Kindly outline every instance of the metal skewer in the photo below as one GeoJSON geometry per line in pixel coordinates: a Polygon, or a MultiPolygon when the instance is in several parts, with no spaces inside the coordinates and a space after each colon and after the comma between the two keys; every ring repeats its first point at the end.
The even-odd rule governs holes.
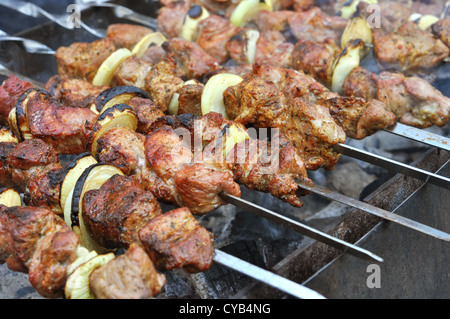
{"type": "Polygon", "coordinates": [[[55,51],[44,44],[40,42],[30,39],[8,35],[7,33],[2,30],[0,30],[0,41],[7,41],[22,42],[23,45],[25,49],[28,53],[37,54],[43,54],[54,55],[55,51]]]}
{"type": "Polygon", "coordinates": [[[366,250],[329,235],[313,228],[276,213],[272,211],[250,202],[238,197],[225,193],[221,193],[220,196],[227,202],[257,215],[282,225],[287,228],[324,243],[360,258],[377,262],[383,262],[382,258],[366,250]]]}
{"type": "Polygon", "coordinates": [[[288,294],[301,299],[324,299],[326,298],[315,291],[268,271],[253,265],[245,261],[230,255],[216,249],[214,260],[215,262],[244,274],[252,278],[262,282],[288,294]]]}
{"type": "MultiPolygon", "coordinates": [[[[4,6],[28,16],[36,18],[46,18],[55,23],[66,29],[73,30],[75,26],[68,23],[69,19],[68,20],[69,16],[65,14],[62,15],[52,14],[48,12],[42,8],[33,3],[21,1],[13,0],[0,0],[0,5],[4,6]]],[[[95,36],[99,38],[103,38],[107,35],[105,33],[90,27],[84,23],[80,19],[76,21],[80,24],[80,26],[95,36]]]]}
{"type": "Polygon", "coordinates": [[[368,213],[409,228],[433,237],[445,241],[450,241],[450,234],[441,231],[426,225],[417,222],[404,217],[355,199],[346,196],[317,185],[310,184],[300,180],[296,183],[302,188],[325,198],[336,201],[354,208],[364,211],[368,213]]]}
{"type": "Polygon", "coordinates": [[[91,7],[97,7],[110,8],[114,9],[114,13],[116,17],[129,20],[146,26],[154,30],[158,29],[157,28],[157,20],[148,16],[140,14],[126,7],[116,4],[105,2],[102,3],[98,2],[91,2],[93,3],[85,2],[91,7]]]}
{"type": "Polygon", "coordinates": [[[395,134],[399,136],[407,138],[414,141],[418,142],[448,151],[450,151],[450,138],[445,137],[413,127],[405,125],[400,123],[396,123],[393,127],[385,129],[385,131],[395,134]]]}
{"type": "Polygon", "coordinates": [[[340,153],[366,162],[374,165],[379,166],[398,173],[424,181],[428,183],[436,185],[450,190],[450,179],[443,176],[439,175],[417,168],[413,166],[402,163],[368,152],[359,149],[345,144],[337,144],[333,145],[334,149],[340,153]]]}

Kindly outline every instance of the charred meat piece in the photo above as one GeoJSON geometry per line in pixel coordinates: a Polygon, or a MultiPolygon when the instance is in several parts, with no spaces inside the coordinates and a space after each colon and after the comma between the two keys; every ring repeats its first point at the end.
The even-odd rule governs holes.
{"type": "Polygon", "coordinates": [[[95,241],[105,248],[127,248],[131,243],[139,241],[138,232],[147,222],[161,214],[161,208],[152,193],[144,190],[133,177],[116,175],[107,181],[100,189],[87,192],[84,196],[82,205],[83,219],[89,232],[95,241]]]}
{"type": "Polygon", "coordinates": [[[300,200],[300,196],[307,195],[299,189],[296,180],[302,180],[309,181],[304,162],[298,155],[292,143],[285,137],[281,135],[273,137],[271,142],[258,140],[248,140],[235,146],[232,153],[234,158],[227,158],[229,162],[234,163],[233,170],[236,181],[244,185],[251,190],[255,190],[265,192],[290,204],[295,207],[301,207],[304,203],[300,200]]]}
{"type": "Polygon", "coordinates": [[[27,90],[32,88],[32,86],[29,82],[20,80],[16,76],[12,75],[4,81],[0,87],[0,125],[8,125],[8,117],[11,111],[16,105],[17,101],[22,94],[27,90]]]}
{"type": "Polygon", "coordinates": [[[154,65],[158,63],[162,60],[167,57],[167,53],[162,47],[162,46],[151,45],[144,53],[141,57],[141,60],[148,63],[152,65],[154,65]]]}
{"type": "MultiPolygon", "coordinates": [[[[366,137],[369,132],[374,133],[376,129],[386,128],[393,124],[392,121],[394,117],[389,106],[379,101],[375,101],[373,96],[363,96],[365,100],[353,101],[347,97],[340,96],[336,93],[332,92],[323,85],[311,77],[301,72],[270,66],[268,67],[264,65],[254,69],[254,73],[269,81],[274,82],[282,91],[287,101],[292,101],[297,98],[300,98],[314,104],[320,105],[328,108],[336,122],[340,126],[344,129],[346,135],[351,137],[360,139],[366,137]],[[373,129],[367,129],[368,122],[372,122],[373,129]],[[363,123],[365,128],[357,127],[363,123]]],[[[343,137],[340,133],[340,137],[335,141],[342,141],[343,137]]],[[[366,82],[351,81],[360,85],[366,82]]],[[[368,83],[363,86],[372,89],[368,83]]]]}
{"type": "Polygon", "coordinates": [[[177,76],[177,68],[174,57],[170,56],[157,64],[156,64],[147,75],[145,82],[146,84],[145,91],[149,93],[152,99],[162,112],[166,113],[172,100],[174,94],[180,90],[184,86],[184,82],[181,78],[177,76]]]}
{"type": "Polygon", "coordinates": [[[168,270],[178,268],[183,268],[189,272],[199,272],[207,270],[212,266],[214,252],[213,241],[213,235],[200,225],[187,208],[180,208],[161,215],[153,219],[144,226],[139,232],[139,237],[145,250],[159,270],[168,270]]]}
{"type": "Polygon", "coordinates": [[[254,64],[262,64],[266,63],[286,68],[291,66],[291,56],[294,49],[294,44],[287,42],[284,36],[280,32],[276,31],[270,31],[261,33],[256,45],[256,51],[254,59],[254,64]]]}
{"type": "Polygon", "coordinates": [[[440,65],[449,54],[450,50],[445,44],[430,33],[419,28],[417,24],[413,22],[407,22],[394,31],[385,34],[375,29],[373,34],[374,48],[374,55],[383,70],[393,72],[401,72],[408,76],[424,74],[428,75],[436,67],[440,65]]]}
{"type": "Polygon", "coordinates": [[[176,62],[176,75],[184,80],[195,79],[201,80],[203,76],[218,69],[219,65],[218,61],[201,48],[197,43],[187,41],[181,38],[173,38],[164,43],[163,46],[167,53],[172,55],[176,62]]]}
{"type": "Polygon", "coordinates": [[[253,67],[252,74],[276,85],[283,94],[286,101],[291,101],[297,98],[302,98],[312,103],[317,103],[320,101],[339,96],[337,93],[330,91],[327,87],[308,75],[301,71],[283,68],[268,64],[258,65],[253,67]]]}
{"type": "Polygon", "coordinates": [[[346,79],[343,84],[343,96],[352,96],[364,98],[366,100],[377,98],[377,86],[376,81],[374,78],[374,74],[368,70],[362,67],[358,67],[352,70],[352,71],[346,79]]]}
{"type": "Polygon", "coordinates": [[[450,101],[448,97],[446,97],[429,83],[423,79],[418,77],[407,77],[400,73],[383,72],[379,74],[372,73],[360,68],[356,68],[349,76],[344,84],[344,94],[369,98],[375,98],[386,105],[386,109],[394,113],[397,119],[405,124],[421,128],[425,128],[433,125],[442,126],[448,122],[449,115],[450,101]]]}
{"type": "Polygon", "coordinates": [[[282,70],[274,68],[265,68],[265,71],[259,73],[268,79],[255,75],[251,75],[238,85],[227,89],[224,94],[224,101],[227,113],[234,121],[247,125],[253,125],[259,128],[277,128],[291,140],[298,152],[299,157],[303,159],[308,170],[313,170],[323,167],[329,169],[333,168],[340,156],[333,148],[332,145],[345,142],[346,138],[345,132],[335,121],[326,107],[317,104],[318,96],[322,96],[328,90],[316,91],[319,95],[314,95],[314,90],[307,90],[308,86],[295,80],[282,70]],[[269,78],[276,79],[278,83],[271,82],[269,78]],[[268,69],[273,72],[267,73],[268,69]],[[299,85],[297,90],[295,84],[299,85]]]}
{"type": "Polygon", "coordinates": [[[203,92],[204,86],[202,83],[197,82],[195,83],[189,83],[183,86],[178,93],[179,97],[178,98],[178,110],[177,114],[192,114],[198,116],[202,116],[201,105],[201,100],[203,92]]]}
{"type": "Polygon", "coordinates": [[[109,131],[99,139],[96,157],[99,162],[108,163],[115,165],[126,175],[138,175],[143,171],[146,165],[145,160],[145,149],[144,151],[145,136],[134,131],[124,128],[114,128],[109,131]]]}
{"type": "Polygon", "coordinates": [[[279,118],[275,119],[271,127],[276,127],[290,139],[297,150],[299,155],[303,160],[307,169],[312,170],[322,167],[326,169],[333,169],[341,155],[333,149],[333,145],[340,143],[345,143],[346,135],[343,129],[330,114],[329,109],[321,105],[312,103],[301,98],[297,98],[292,101],[288,111],[279,118]]]}
{"type": "Polygon", "coordinates": [[[340,43],[341,36],[347,24],[348,20],[337,16],[330,16],[325,13],[318,7],[315,7],[307,11],[300,11],[288,17],[288,23],[293,34],[297,40],[323,41],[329,38],[336,43],[340,43]]]}
{"type": "Polygon", "coordinates": [[[56,101],[47,93],[32,94],[33,90],[27,93],[30,97],[26,99],[26,105],[23,106],[26,111],[26,116],[30,132],[33,138],[41,139],[52,145],[59,154],[79,154],[85,151],[87,142],[93,126],[98,116],[88,108],[83,108],[65,107],[56,101]]]}
{"type": "Polygon", "coordinates": [[[9,178],[20,191],[25,191],[29,182],[37,171],[46,171],[51,165],[59,166],[60,164],[57,154],[54,149],[43,141],[38,139],[31,140],[28,140],[18,144],[13,147],[8,147],[2,155],[3,164],[9,178]]]}
{"type": "Polygon", "coordinates": [[[111,84],[113,86],[134,86],[143,89],[145,88],[145,80],[147,75],[150,71],[153,66],[149,63],[137,58],[135,55],[132,55],[120,64],[120,65],[116,70],[113,77],[111,84]]]}
{"type": "Polygon", "coordinates": [[[153,122],[165,115],[156,105],[151,99],[148,99],[139,97],[135,97],[130,100],[127,104],[134,110],[138,117],[139,121],[137,132],[144,134],[148,133],[153,122]]]}
{"type": "Polygon", "coordinates": [[[182,30],[185,18],[190,8],[190,1],[183,0],[174,2],[169,5],[163,6],[159,11],[157,19],[158,25],[158,30],[165,35],[168,39],[177,37],[181,35],[182,30]]]}
{"type": "Polygon", "coordinates": [[[362,139],[375,133],[379,130],[392,126],[395,122],[396,118],[395,114],[386,109],[386,105],[380,101],[372,98],[368,103],[364,99],[355,97],[338,97],[326,100],[321,104],[328,107],[332,116],[346,132],[347,136],[356,139],[362,139]]]}
{"type": "Polygon", "coordinates": [[[84,79],[90,82],[93,80],[99,68],[102,64],[116,49],[116,47],[111,39],[102,39],[89,43],[74,43],[67,47],[59,47],[55,54],[57,65],[58,74],[63,77],[68,78],[77,78],[84,79]]]}
{"type": "Polygon", "coordinates": [[[63,220],[55,215],[50,211],[46,209],[33,207],[12,207],[3,211],[1,215],[1,233],[6,235],[0,236],[5,241],[1,243],[0,247],[4,250],[1,255],[2,257],[0,261],[2,264],[6,262],[9,268],[14,271],[27,273],[33,256],[37,250],[41,239],[49,235],[54,234],[67,227],[63,220]]]}
{"type": "Polygon", "coordinates": [[[19,144],[1,143],[0,146],[1,151],[0,160],[0,171],[4,175],[0,179],[2,187],[13,187],[24,193],[24,200],[28,205],[46,207],[56,214],[61,214],[61,209],[59,203],[60,179],[63,168],[53,148],[41,140],[36,139],[32,140],[28,140],[19,144]]]}
{"type": "Polygon", "coordinates": [[[53,98],[63,105],[69,107],[73,107],[84,108],[89,107],[98,95],[109,88],[109,86],[95,86],[85,80],[79,79],[66,79],[62,78],[58,75],[55,75],[46,83],[45,90],[49,92],[53,98]]]}
{"type": "Polygon", "coordinates": [[[35,207],[13,207],[7,208],[3,206],[0,210],[0,263],[6,263],[10,270],[19,272],[28,273],[30,282],[39,294],[47,298],[55,298],[62,297],[67,274],[67,269],[70,264],[75,261],[80,243],[78,236],[70,230],[63,220],[46,209],[35,207]]]}
{"type": "Polygon", "coordinates": [[[168,126],[163,126],[150,133],[146,138],[145,149],[147,162],[154,173],[171,191],[171,198],[175,200],[179,207],[188,207],[195,214],[205,214],[226,203],[218,197],[220,192],[225,191],[236,196],[240,196],[240,186],[234,182],[232,173],[222,169],[216,169],[212,166],[204,163],[195,163],[190,144],[191,141],[184,141],[175,133],[174,129],[168,126]]]}
{"type": "Polygon", "coordinates": [[[76,260],[77,254],[77,249],[80,245],[79,237],[65,225],[60,230],[52,235],[48,235],[40,241],[35,254],[34,254],[29,266],[29,281],[39,294],[47,298],[57,298],[62,296],[67,276],[67,268],[76,260]]]}
{"type": "Polygon", "coordinates": [[[231,171],[236,182],[250,189],[268,193],[295,206],[301,206],[302,202],[298,197],[303,195],[295,182],[296,179],[308,179],[304,163],[296,153],[293,144],[283,136],[274,134],[274,144],[254,138],[248,138],[243,141],[236,137],[236,131],[245,134],[249,134],[241,125],[224,119],[220,114],[212,112],[201,117],[183,116],[167,116],[154,123],[155,130],[168,125],[174,129],[181,128],[188,130],[196,162],[203,161],[219,170],[231,171]],[[226,147],[228,137],[235,140],[230,148],[226,147]],[[196,145],[196,139],[201,139],[202,145],[196,145]],[[229,127],[236,127],[235,132],[231,131],[229,127]]]}
{"type": "Polygon", "coordinates": [[[153,30],[143,26],[131,24],[123,24],[119,23],[117,24],[112,24],[108,26],[107,31],[106,39],[111,39],[117,48],[126,48],[132,50],[135,45],[145,36],[149,34],[154,32],[153,30]]]}
{"type": "Polygon", "coordinates": [[[450,47],[450,19],[441,19],[436,23],[432,25],[431,29],[433,34],[439,39],[448,47],[450,47]]]}
{"type": "Polygon", "coordinates": [[[16,186],[15,182],[11,177],[11,172],[8,164],[7,163],[7,159],[9,155],[17,145],[17,143],[13,142],[4,142],[0,143],[0,187],[11,188],[17,187],[16,186]]]}
{"type": "Polygon", "coordinates": [[[297,42],[293,50],[290,64],[293,69],[304,72],[306,74],[311,76],[318,81],[328,87],[330,87],[334,69],[334,65],[336,60],[342,51],[333,40],[328,39],[322,42],[314,41],[305,41],[301,40],[297,42]]]}
{"type": "Polygon", "coordinates": [[[285,35],[290,32],[290,27],[288,21],[289,18],[296,14],[294,11],[288,10],[277,10],[273,11],[263,10],[258,13],[256,18],[255,23],[259,31],[263,33],[271,31],[276,31],[280,32],[285,35]]]}
{"type": "Polygon", "coordinates": [[[199,23],[198,37],[196,41],[207,53],[217,60],[219,64],[222,64],[229,60],[229,54],[226,48],[226,46],[230,39],[239,32],[240,28],[235,27],[228,19],[213,14],[199,23]]]}
{"type": "Polygon", "coordinates": [[[287,67],[290,65],[291,55],[294,45],[290,43],[287,43],[285,38],[281,32],[272,30],[261,33],[251,28],[244,28],[229,39],[226,48],[229,53],[231,59],[235,62],[241,64],[262,64],[264,63],[283,67],[287,67]],[[253,40],[250,35],[253,32],[253,40]]]}
{"type": "Polygon", "coordinates": [[[408,21],[410,17],[414,12],[411,4],[414,1],[379,1],[376,6],[377,12],[370,8],[371,4],[364,1],[360,1],[357,7],[357,11],[354,15],[361,17],[370,23],[373,23],[374,26],[379,32],[384,33],[392,32],[408,21]]]}
{"type": "Polygon", "coordinates": [[[95,270],[90,277],[90,287],[96,299],[147,299],[159,293],[166,282],[165,276],[157,272],[152,262],[143,249],[137,243],[132,243],[126,253],[113,259],[105,265],[95,270]]]}

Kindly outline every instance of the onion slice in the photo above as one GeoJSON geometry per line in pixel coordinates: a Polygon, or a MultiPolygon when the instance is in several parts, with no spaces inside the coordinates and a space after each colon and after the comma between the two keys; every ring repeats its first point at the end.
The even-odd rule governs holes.
{"type": "Polygon", "coordinates": [[[80,238],[83,246],[90,251],[95,251],[98,253],[103,253],[111,251],[101,246],[96,242],[95,242],[87,230],[83,220],[82,211],[82,206],[84,195],[89,191],[101,188],[102,185],[112,177],[116,175],[124,175],[120,169],[113,165],[102,163],[97,163],[84,170],[84,171],[78,179],[74,187],[67,197],[64,213],[64,220],[80,238]]]}
{"type": "Polygon", "coordinates": [[[114,52],[105,60],[97,71],[92,83],[96,86],[109,86],[116,70],[122,63],[126,59],[132,55],[131,51],[125,48],[120,48],[114,52]]]}
{"type": "Polygon", "coordinates": [[[213,112],[220,113],[224,118],[228,118],[224,104],[223,98],[223,94],[228,87],[234,86],[242,82],[243,78],[237,75],[229,73],[220,73],[215,75],[209,79],[204,88],[203,93],[201,99],[201,106],[203,115],[213,112]]]}
{"type": "Polygon", "coordinates": [[[15,190],[13,189],[2,189],[4,190],[0,190],[0,205],[3,205],[7,207],[18,207],[22,206],[22,202],[20,194],[15,190]]]}
{"type": "Polygon", "coordinates": [[[116,257],[113,253],[109,253],[102,255],[98,255],[76,268],[74,272],[68,277],[65,287],[65,299],[95,299],[95,297],[91,290],[90,285],[90,275],[97,269],[105,265],[116,257]]]}

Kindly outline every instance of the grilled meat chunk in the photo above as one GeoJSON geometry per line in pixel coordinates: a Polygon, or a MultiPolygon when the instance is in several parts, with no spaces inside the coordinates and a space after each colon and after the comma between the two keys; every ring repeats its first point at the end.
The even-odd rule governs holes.
{"type": "Polygon", "coordinates": [[[63,289],[65,285],[67,276],[67,268],[77,259],[77,249],[80,245],[80,238],[65,225],[60,230],[52,235],[47,236],[39,242],[36,253],[34,254],[29,266],[29,280],[31,284],[41,296],[48,298],[60,298],[63,294],[63,289]]]}
{"type": "Polygon", "coordinates": [[[7,163],[7,159],[9,155],[12,151],[17,145],[18,144],[13,142],[7,143],[4,142],[0,143],[0,187],[8,188],[12,188],[16,187],[15,181],[11,179],[11,173],[9,165],[7,163]]]}
{"type": "Polygon", "coordinates": [[[153,30],[143,26],[131,24],[118,23],[116,24],[112,24],[108,26],[107,31],[106,39],[112,40],[114,44],[117,48],[126,48],[132,50],[135,45],[145,36],[149,34],[154,32],[153,30]]]}
{"type": "Polygon", "coordinates": [[[131,244],[126,253],[115,258],[105,265],[95,270],[90,277],[90,288],[97,299],[148,299],[158,294],[166,282],[165,276],[157,272],[151,260],[142,248],[137,243],[131,244]]]}
{"type": "Polygon", "coordinates": [[[328,87],[330,87],[334,69],[334,65],[341,51],[334,41],[327,39],[323,42],[313,41],[305,41],[301,40],[297,42],[293,50],[290,63],[291,67],[296,70],[302,71],[306,74],[311,76],[316,80],[328,87]]]}
{"type": "Polygon", "coordinates": [[[256,15],[255,23],[259,31],[263,33],[271,31],[276,31],[280,32],[285,35],[290,32],[290,28],[288,20],[291,17],[296,14],[294,11],[288,10],[277,10],[273,11],[263,10],[258,12],[257,17],[256,15]]]}
{"type": "Polygon", "coordinates": [[[431,26],[432,33],[438,38],[448,47],[450,47],[450,19],[441,19],[436,23],[431,26]]]}
{"type": "Polygon", "coordinates": [[[153,66],[149,63],[144,61],[138,58],[134,55],[132,55],[120,64],[120,65],[116,70],[113,77],[111,84],[113,86],[134,86],[143,89],[145,88],[145,80],[147,75],[150,71],[153,66]]]}
{"type": "Polygon", "coordinates": [[[135,97],[130,100],[127,104],[134,110],[137,115],[139,120],[138,125],[137,132],[144,134],[148,133],[153,122],[159,118],[165,115],[156,105],[151,99],[148,99],[139,97],[135,97]]]}
{"type": "Polygon", "coordinates": [[[10,180],[14,182],[14,186],[24,192],[30,180],[37,171],[46,171],[51,165],[60,165],[60,164],[57,154],[54,149],[43,141],[38,139],[34,139],[32,140],[27,140],[14,146],[13,148],[7,146],[7,152],[2,154],[2,159],[5,170],[10,180]]]}
{"type": "Polygon", "coordinates": [[[35,138],[41,139],[53,146],[59,154],[79,154],[85,151],[87,142],[92,129],[92,125],[97,120],[97,115],[87,108],[81,108],[67,107],[63,106],[52,98],[48,93],[38,93],[31,96],[27,101],[25,106],[27,119],[31,135],[35,138]]]}
{"type": "Polygon", "coordinates": [[[236,27],[226,18],[213,14],[201,21],[199,25],[198,37],[196,43],[206,51],[210,55],[217,60],[219,64],[222,64],[229,60],[229,54],[226,48],[227,44],[232,37],[238,33],[242,29],[236,27]]]}
{"type": "MultiPolygon", "coordinates": [[[[336,93],[332,92],[323,85],[311,77],[304,74],[305,73],[271,66],[265,65],[254,68],[254,74],[274,83],[281,89],[288,104],[296,98],[301,98],[313,104],[324,106],[328,108],[337,124],[343,128],[347,136],[360,139],[366,137],[369,132],[375,133],[375,129],[385,128],[393,124],[392,120],[394,117],[389,106],[379,101],[372,101],[375,97],[368,97],[364,96],[364,101],[360,100],[353,104],[353,100],[340,96],[336,93]],[[367,124],[372,122],[373,129],[368,129],[367,124]]],[[[337,134],[341,136],[334,141],[343,141],[344,137],[342,134],[337,134]]],[[[337,128],[337,132],[342,130],[337,128]]]]}
{"type": "Polygon", "coordinates": [[[98,147],[96,157],[99,162],[108,163],[115,165],[126,175],[138,175],[144,170],[146,165],[145,160],[145,149],[144,151],[145,136],[134,131],[124,128],[115,128],[110,130],[101,137],[98,142],[98,147]]]}
{"type": "Polygon", "coordinates": [[[261,33],[258,39],[256,47],[256,51],[254,59],[254,64],[262,64],[266,63],[286,68],[290,67],[291,63],[291,56],[294,49],[294,44],[287,42],[285,37],[280,32],[276,31],[269,31],[267,32],[261,33]]]}
{"type": "Polygon", "coordinates": [[[201,80],[203,76],[218,69],[219,65],[218,61],[201,48],[197,43],[188,41],[181,38],[172,38],[163,44],[163,47],[170,56],[170,54],[174,57],[176,64],[176,75],[184,80],[195,79],[201,80]]]}
{"type": "Polygon", "coordinates": [[[100,39],[90,43],[74,43],[67,47],[59,47],[55,54],[57,65],[58,74],[63,77],[68,78],[75,78],[84,79],[90,82],[93,80],[100,66],[116,49],[116,47],[111,39],[100,39]]]}
{"type": "Polygon", "coordinates": [[[201,105],[201,100],[204,88],[204,84],[196,82],[198,83],[190,83],[183,86],[178,93],[179,97],[178,98],[178,114],[192,114],[198,116],[202,116],[201,105]]]}
{"type": "Polygon", "coordinates": [[[373,33],[374,49],[374,55],[383,71],[401,72],[408,76],[424,74],[429,76],[431,70],[440,65],[449,54],[450,50],[447,46],[429,32],[420,29],[416,23],[412,22],[407,22],[394,31],[385,34],[375,29],[373,33]]]}
{"type": "Polygon", "coordinates": [[[350,95],[363,97],[367,99],[375,98],[385,104],[387,109],[396,115],[396,119],[405,124],[421,128],[425,128],[433,125],[442,126],[448,122],[450,105],[450,99],[446,97],[429,83],[423,79],[418,77],[407,77],[400,73],[383,72],[379,74],[371,73],[361,68],[357,68],[352,72],[344,83],[344,95],[350,95]]]}
{"type": "Polygon", "coordinates": [[[4,81],[0,87],[0,125],[8,125],[8,118],[11,111],[16,105],[17,101],[22,94],[27,90],[32,88],[32,86],[29,82],[20,80],[15,75],[11,75],[4,81]]]}
{"type": "Polygon", "coordinates": [[[68,266],[75,261],[77,254],[77,249],[80,245],[80,241],[77,235],[70,230],[63,220],[47,209],[35,207],[15,207],[7,208],[3,206],[0,209],[0,263],[6,263],[10,270],[19,272],[28,273],[31,285],[36,289],[38,293],[47,298],[55,298],[62,297],[64,287],[66,280],[68,266]]]}
{"type": "Polygon", "coordinates": [[[315,103],[316,95],[312,99],[307,92],[304,97],[296,97],[300,91],[293,88],[286,71],[276,74],[276,68],[268,68],[273,71],[265,76],[277,78],[278,84],[256,75],[251,75],[238,85],[227,89],[224,94],[224,102],[227,112],[231,119],[245,125],[253,125],[259,128],[277,128],[291,140],[298,152],[299,156],[303,159],[308,170],[312,170],[322,167],[329,169],[333,168],[340,156],[331,145],[345,142],[346,136],[342,128],[338,125],[330,114],[328,108],[315,103]],[[288,92],[285,96],[281,88],[288,92]]]}
{"type": "MultiPolygon", "coordinates": [[[[175,201],[180,207],[188,207],[194,214],[205,214],[219,207],[225,203],[219,196],[220,192],[224,191],[236,196],[240,196],[240,186],[234,182],[231,172],[221,169],[216,169],[212,166],[204,163],[198,163],[194,162],[194,154],[192,153],[191,146],[187,144],[192,141],[182,141],[172,128],[167,126],[163,126],[155,130],[146,137],[145,148],[147,162],[153,172],[171,191],[170,197],[171,201],[175,201]]],[[[155,191],[156,195],[161,192],[155,191]]]]}
{"type": "Polygon", "coordinates": [[[272,142],[257,140],[248,140],[235,146],[232,153],[234,156],[233,160],[228,157],[229,162],[234,163],[233,171],[236,181],[250,189],[265,192],[290,204],[295,207],[300,207],[304,205],[299,196],[307,195],[297,185],[296,180],[302,180],[309,181],[303,160],[299,157],[293,144],[284,136],[277,136],[272,138],[272,142]]]}
{"type": "Polygon", "coordinates": [[[301,11],[289,16],[288,21],[291,31],[297,40],[323,41],[328,38],[332,40],[336,43],[340,43],[341,36],[347,24],[348,20],[337,16],[330,16],[325,13],[318,7],[315,7],[307,11],[301,11]]]}
{"type": "Polygon", "coordinates": [[[177,76],[177,67],[173,57],[169,55],[169,57],[156,64],[147,75],[145,82],[146,84],[145,91],[149,93],[152,99],[161,111],[165,113],[167,112],[169,105],[172,100],[174,94],[180,90],[184,86],[184,82],[181,78],[177,76]]]}
{"type": "Polygon", "coordinates": [[[86,227],[95,241],[105,248],[127,248],[131,243],[139,241],[138,232],[146,223],[161,214],[161,208],[152,193],[144,190],[133,177],[116,175],[107,181],[100,189],[87,192],[84,196],[82,205],[83,217],[86,227]]]}
{"type": "Polygon", "coordinates": [[[386,109],[386,105],[380,101],[372,98],[368,103],[364,99],[355,97],[338,97],[325,100],[322,104],[328,107],[332,116],[346,132],[347,136],[356,139],[362,139],[375,133],[379,130],[392,126],[395,122],[396,118],[395,114],[386,109]]]}
{"type": "Polygon", "coordinates": [[[146,224],[139,232],[139,237],[145,250],[159,270],[169,270],[177,268],[184,268],[186,271],[195,273],[208,270],[212,266],[214,252],[213,241],[213,235],[204,228],[198,222],[187,208],[180,208],[158,216],[146,224]]]}
{"type": "Polygon", "coordinates": [[[158,25],[158,31],[165,35],[168,39],[177,37],[181,35],[182,30],[184,21],[187,14],[190,8],[189,1],[184,0],[175,2],[168,6],[163,6],[159,11],[157,19],[158,25]]]}
{"type": "MultiPolygon", "coordinates": [[[[212,112],[201,117],[185,116],[167,116],[154,123],[155,130],[169,125],[174,129],[188,129],[195,161],[205,162],[219,170],[231,171],[235,181],[251,189],[268,193],[295,206],[300,206],[304,203],[298,198],[304,194],[299,190],[295,180],[300,179],[308,180],[304,162],[296,153],[293,144],[283,136],[274,134],[273,138],[274,144],[272,145],[267,141],[247,138],[243,141],[235,140],[235,144],[224,150],[228,136],[232,139],[237,138],[228,131],[230,126],[240,127],[235,123],[224,119],[221,114],[212,112]]],[[[243,126],[241,133],[246,131],[243,126]]]]}
{"type": "Polygon", "coordinates": [[[59,202],[60,180],[63,168],[53,148],[41,140],[37,139],[32,139],[18,144],[8,143],[0,143],[0,171],[3,175],[0,179],[0,186],[5,187],[13,187],[24,193],[24,200],[28,205],[46,207],[56,214],[60,214],[61,210],[59,202]]]}
{"type": "Polygon", "coordinates": [[[53,98],[64,106],[84,108],[89,107],[90,105],[100,93],[108,89],[108,86],[95,86],[85,80],[79,79],[65,79],[58,75],[55,75],[46,83],[45,90],[49,92],[53,98]]]}
{"type": "Polygon", "coordinates": [[[2,264],[6,262],[9,268],[14,271],[27,273],[34,254],[38,249],[41,240],[47,236],[54,234],[61,230],[65,231],[67,226],[62,219],[55,215],[47,209],[34,207],[14,207],[5,209],[1,214],[0,230],[2,242],[0,246],[2,250],[0,261],[2,264]]]}

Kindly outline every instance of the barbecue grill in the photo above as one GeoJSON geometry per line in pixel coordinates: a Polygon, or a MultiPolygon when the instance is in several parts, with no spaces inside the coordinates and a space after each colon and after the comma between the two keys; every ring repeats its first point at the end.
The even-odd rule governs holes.
{"type": "MultiPolygon", "coordinates": [[[[358,208],[352,208],[316,194],[306,197],[304,208],[294,208],[267,194],[257,193],[244,190],[242,198],[294,220],[299,221],[344,241],[365,249],[383,258],[383,262],[358,258],[333,247],[250,213],[250,209],[227,205],[199,220],[216,235],[216,247],[222,251],[308,287],[329,298],[449,298],[450,276],[448,265],[450,258],[450,249],[447,242],[436,239],[372,215],[358,208]],[[378,265],[381,287],[372,287],[369,282],[374,265],[378,265]]],[[[333,172],[312,172],[311,177],[316,184],[358,197],[372,205],[446,232],[450,232],[450,224],[447,217],[450,197],[447,189],[410,177],[377,167],[345,155],[333,172]],[[339,175],[347,166],[351,169],[339,175]],[[349,182],[342,183],[342,178],[349,182]]],[[[251,278],[245,274],[216,263],[208,272],[192,275],[188,275],[181,271],[167,273],[168,283],[161,298],[291,298],[288,294],[251,278]]],[[[361,141],[349,141],[350,145],[369,151],[374,154],[387,156],[418,168],[450,178],[449,152],[384,132],[378,133],[361,141]]],[[[51,55],[27,53],[19,43],[9,41],[0,43],[0,63],[18,74],[43,83],[56,73],[56,66],[51,55]]],[[[73,42],[90,42],[97,38],[85,29],[66,30],[53,22],[39,20],[42,24],[18,33],[17,36],[35,40],[55,49],[73,42]]],[[[12,273],[2,266],[0,270],[0,298],[37,298],[24,275],[12,273]]],[[[129,23],[129,20],[118,18],[110,8],[95,7],[82,10],[82,19],[85,24],[97,30],[104,30],[111,23],[129,23]]],[[[150,1],[113,1],[148,16],[155,16],[156,4],[150,1]]],[[[439,69],[436,85],[448,97],[448,64],[439,69]]],[[[448,125],[443,128],[432,128],[425,131],[449,137],[450,129],[448,125]]]]}

